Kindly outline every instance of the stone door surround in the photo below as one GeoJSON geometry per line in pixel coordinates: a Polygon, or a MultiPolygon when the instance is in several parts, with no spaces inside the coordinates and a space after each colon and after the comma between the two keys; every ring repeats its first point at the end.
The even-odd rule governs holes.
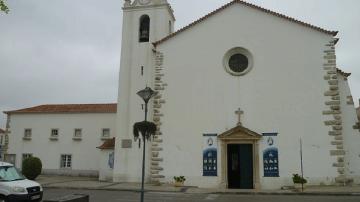
{"type": "Polygon", "coordinates": [[[227,157],[227,144],[252,144],[253,148],[253,181],[254,185],[253,186],[255,190],[260,190],[260,184],[259,161],[259,141],[263,136],[242,126],[239,125],[219,135],[218,138],[220,140],[221,150],[221,185],[220,183],[221,188],[228,188],[228,177],[227,164],[228,166],[227,157]]]}

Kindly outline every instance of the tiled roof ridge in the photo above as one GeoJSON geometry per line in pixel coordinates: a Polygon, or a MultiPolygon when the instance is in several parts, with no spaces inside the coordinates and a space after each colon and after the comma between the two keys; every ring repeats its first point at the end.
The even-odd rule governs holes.
{"type": "Polygon", "coordinates": [[[205,20],[210,17],[231,6],[236,3],[239,3],[244,5],[270,14],[290,21],[304,26],[330,35],[335,36],[337,35],[338,31],[334,31],[326,30],[322,28],[296,19],[280,13],[267,9],[264,8],[251,3],[246,2],[242,0],[234,0],[230,2],[221,7],[194,21],[188,25],[169,35],[153,43],[154,47],[168,40],[178,34],[188,29],[205,20]]]}
{"type": "Polygon", "coordinates": [[[116,113],[117,104],[115,103],[97,103],[93,104],[47,104],[39,105],[32,107],[9,111],[5,111],[4,113],[6,114],[23,113],[116,113]]]}

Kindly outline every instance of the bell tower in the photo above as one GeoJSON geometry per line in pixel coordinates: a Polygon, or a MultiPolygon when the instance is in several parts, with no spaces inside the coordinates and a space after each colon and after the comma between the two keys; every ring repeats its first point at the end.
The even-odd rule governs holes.
{"type": "MultiPolygon", "coordinates": [[[[144,108],[142,99],[136,93],[148,86],[154,89],[154,77],[155,55],[153,51],[153,42],[160,40],[170,34],[173,30],[175,20],[172,9],[167,0],[124,0],[123,11],[122,43],[119,81],[119,85],[116,127],[115,164],[113,172],[113,180],[116,182],[141,182],[141,170],[142,154],[137,144],[134,143],[133,130],[133,124],[144,120],[144,108]]],[[[150,150],[147,150],[146,163],[146,168],[150,167],[150,150]]],[[[151,104],[149,104],[149,121],[152,117],[151,104]]],[[[148,168],[146,172],[146,179],[148,180],[150,175],[148,168]]]]}

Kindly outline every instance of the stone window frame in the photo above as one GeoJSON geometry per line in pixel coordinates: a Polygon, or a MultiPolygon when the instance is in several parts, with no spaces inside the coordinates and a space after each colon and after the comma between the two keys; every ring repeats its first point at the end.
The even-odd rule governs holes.
{"type": "Polygon", "coordinates": [[[242,76],[250,72],[254,65],[253,57],[250,51],[244,48],[240,47],[236,47],[227,51],[223,58],[223,66],[228,73],[234,76],[242,76]],[[229,63],[230,58],[236,54],[241,54],[248,58],[248,65],[246,69],[244,71],[240,72],[235,72],[230,68],[229,63]]]}
{"type": "Polygon", "coordinates": [[[55,128],[52,128],[51,131],[50,136],[53,137],[58,137],[59,135],[59,129],[55,128]]]}
{"type": "Polygon", "coordinates": [[[32,129],[30,128],[25,128],[24,131],[24,138],[31,138],[32,136],[32,129]]]}
{"type": "Polygon", "coordinates": [[[74,131],[74,137],[77,138],[81,138],[82,136],[82,128],[75,128],[74,131]],[[80,134],[77,133],[78,131],[79,133],[80,134]]]}
{"type": "Polygon", "coordinates": [[[60,157],[60,168],[63,169],[72,169],[72,161],[73,159],[72,154],[61,154],[60,157]]]}
{"type": "Polygon", "coordinates": [[[52,128],[50,131],[50,138],[48,138],[52,141],[57,141],[58,139],[60,130],[57,128],[52,128]],[[56,130],[56,134],[55,132],[56,130]]]}
{"type": "Polygon", "coordinates": [[[109,128],[102,128],[101,133],[101,139],[109,139],[111,136],[111,129],[109,128]],[[105,136],[105,131],[108,131],[108,134],[106,135],[105,136]]]}

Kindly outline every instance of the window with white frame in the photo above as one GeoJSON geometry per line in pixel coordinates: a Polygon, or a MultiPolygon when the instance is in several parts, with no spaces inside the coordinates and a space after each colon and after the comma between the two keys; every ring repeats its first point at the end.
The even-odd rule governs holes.
{"type": "Polygon", "coordinates": [[[71,168],[72,166],[72,155],[68,154],[63,154],[62,156],[61,154],[61,158],[60,167],[63,168],[71,168]]]}
{"type": "Polygon", "coordinates": [[[110,129],[108,128],[103,128],[102,131],[102,138],[109,138],[110,136],[110,129]]]}
{"type": "Polygon", "coordinates": [[[22,161],[24,161],[24,160],[33,156],[33,154],[29,153],[23,153],[22,156],[22,161]]]}
{"type": "Polygon", "coordinates": [[[31,138],[32,134],[32,129],[25,129],[24,132],[24,138],[31,138]]]}
{"type": "Polygon", "coordinates": [[[74,129],[74,137],[77,138],[81,138],[82,136],[82,129],[76,128],[78,129],[74,129]]]}
{"type": "Polygon", "coordinates": [[[58,137],[59,131],[58,129],[51,129],[51,137],[58,137]]]}

